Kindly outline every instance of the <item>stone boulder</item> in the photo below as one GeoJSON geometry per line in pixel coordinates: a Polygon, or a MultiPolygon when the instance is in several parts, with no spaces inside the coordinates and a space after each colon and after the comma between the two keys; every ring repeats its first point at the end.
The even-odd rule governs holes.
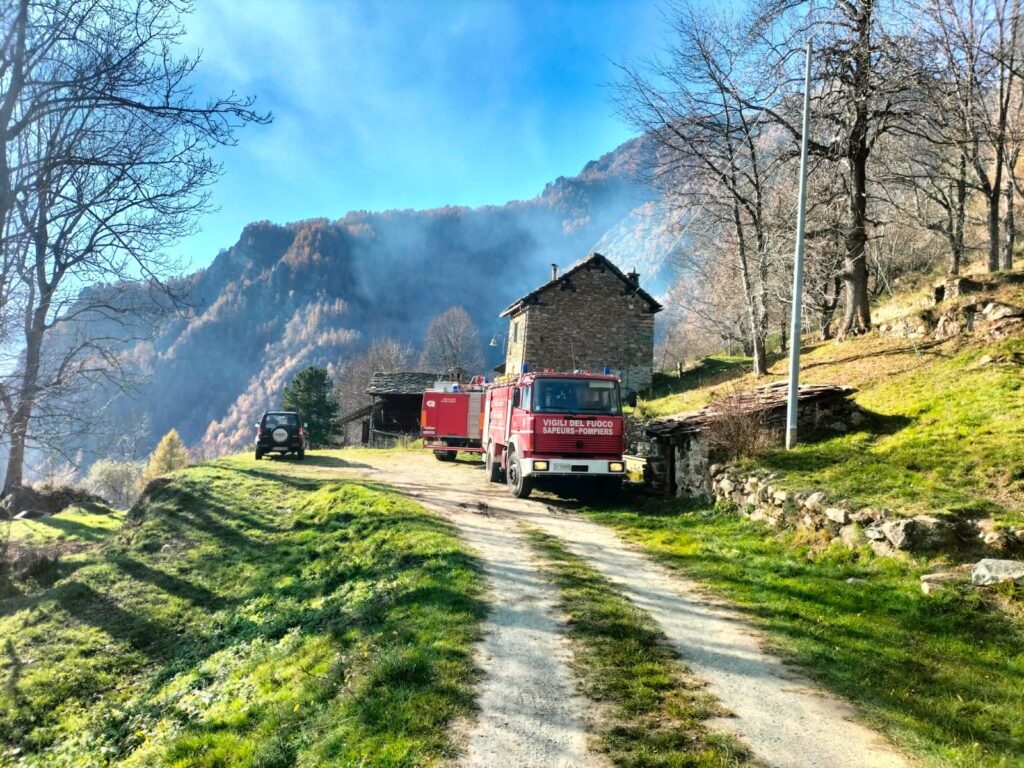
{"type": "Polygon", "coordinates": [[[864,532],[866,538],[872,541],[886,541],[887,537],[886,534],[882,528],[877,526],[873,526],[866,529],[864,532]]]}
{"type": "Polygon", "coordinates": [[[982,313],[987,320],[1000,320],[1010,318],[1019,318],[1024,317],[1024,308],[995,301],[989,303],[983,308],[982,313]]]}
{"type": "Polygon", "coordinates": [[[971,583],[976,586],[988,586],[1011,581],[1018,585],[1024,585],[1024,562],[1011,560],[1004,560],[987,558],[978,562],[974,567],[971,573],[971,583]]]}
{"type": "Polygon", "coordinates": [[[820,511],[824,508],[825,494],[821,492],[814,492],[806,497],[803,502],[803,506],[810,511],[820,511]]]}
{"type": "Polygon", "coordinates": [[[913,546],[918,549],[927,550],[943,549],[952,544],[955,536],[955,527],[946,519],[928,515],[920,515],[913,518],[915,525],[915,539],[913,546]]]}
{"type": "Polygon", "coordinates": [[[879,527],[891,545],[896,549],[901,550],[918,549],[925,550],[938,549],[949,543],[954,533],[954,528],[946,521],[937,517],[926,515],[921,515],[916,517],[893,520],[882,523],[879,527]]]}
{"type": "Polygon", "coordinates": [[[922,592],[927,595],[938,593],[955,584],[968,582],[969,574],[961,570],[943,570],[924,574],[920,578],[922,592]]]}
{"type": "Polygon", "coordinates": [[[915,524],[913,519],[901,519],[883,523],[879,528],[884,535],[886,540],[897,550],[905,550],[912,547],[915,539],[915,524]]]}
{"type": "Polygon", "coordinates": [[[824,516],[831,521],[840,525],[845,525],[850,522],[849,510],[841,507],[830,507],[825,509],[824,516]]]}

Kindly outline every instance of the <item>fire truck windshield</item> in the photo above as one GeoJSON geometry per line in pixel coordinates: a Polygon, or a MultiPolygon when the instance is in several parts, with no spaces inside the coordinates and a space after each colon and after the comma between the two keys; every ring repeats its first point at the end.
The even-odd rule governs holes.
{"type": "Polygon", "coordinates": [[[590,413],[606,415],[619,415],[621,411],[618,385],[614,381],[604,380],[542,378],[535,380],[533,388],[533,411],[537,413],[590,413]]]}

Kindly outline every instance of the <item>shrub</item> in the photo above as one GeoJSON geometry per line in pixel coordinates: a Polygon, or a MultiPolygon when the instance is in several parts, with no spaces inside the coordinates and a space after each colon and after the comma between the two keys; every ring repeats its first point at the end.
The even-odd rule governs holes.
{"type": "Polygon", "coordinates": [[[713,402],[714,418],[710,418],[702,430],[707,439],[709,451],[715,457],[726,460],[756,457],[776,447],[780,440],[779,431],[770,425],[765,411],[752,409],[734,394],[713,402]]]}
{"type": "Polygon", "coordinates": [[[102,497],[113,506],[124,509],[131,506],[138,497],[140,482],[147,468],[145,461],[118,461],[110,459],[102,459],[93,464],[85,480],[85,487],[102,497]]]}

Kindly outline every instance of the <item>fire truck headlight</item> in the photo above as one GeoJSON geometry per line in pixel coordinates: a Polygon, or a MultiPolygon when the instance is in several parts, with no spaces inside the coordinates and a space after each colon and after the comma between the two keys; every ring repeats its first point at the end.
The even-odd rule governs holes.
{"type": "Polygon", "coordinates": [[[623,462],[612,461],[608,463],[608,471],[612,473],[620,473],[625,471],[625,466],[623,462]]]}
{"type": "Polygon", "coordinates": [[[537,460],[533,462],[533,467],[534,471],[547,471],[549,468],[549,461],[537,460]]]}

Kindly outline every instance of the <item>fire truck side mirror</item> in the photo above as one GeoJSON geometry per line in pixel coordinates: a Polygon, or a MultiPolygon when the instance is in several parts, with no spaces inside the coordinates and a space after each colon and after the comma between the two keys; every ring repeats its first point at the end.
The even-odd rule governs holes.
{"type": "Polygon", "coordinates": [[[633,408],[637,408],[638,398],[636,391],[631,391],[627,393],[626,402],[629,407],[633,408]]]}
{"type": "Polygon", "coordinates": [[[518,387],[513,390],[512,404],[514,408],[520,407],[521,402],[521,391],[518,387]]]}

